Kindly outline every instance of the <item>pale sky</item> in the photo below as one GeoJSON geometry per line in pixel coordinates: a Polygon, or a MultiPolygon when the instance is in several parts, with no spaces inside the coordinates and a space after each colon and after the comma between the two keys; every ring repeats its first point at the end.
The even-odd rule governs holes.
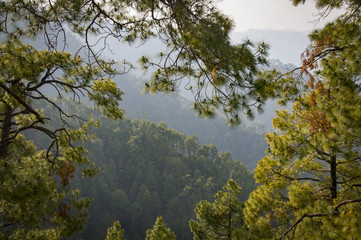
{"type": "MultiPolygon", "coordinates": [[[[308,1],[309,3],[295,7],[290,0],[224,0],[217,3],[217,4],[224,13],[231,16],[235,22],[235,31],[242,32],[251,29],[262,29],[285,30],[289,30],[309,32],[313,29],[322,27],[324,23],[321,22],[315,26],[311,21],[317,19],[318,10],[314,6],[313,1],[308,1]]],[[[334,12],[325,20],[331,20],[341,12],[334,12]]]]}

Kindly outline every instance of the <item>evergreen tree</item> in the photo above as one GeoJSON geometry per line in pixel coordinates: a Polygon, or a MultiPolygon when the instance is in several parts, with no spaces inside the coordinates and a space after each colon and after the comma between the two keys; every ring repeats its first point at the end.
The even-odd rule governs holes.
{"type": "MultiPolygon", "coordinates": [[[[345,4],[349,10],[335,21],[328,24],[322,29],[314,31],[310,36],[312,41],[303,56],[303,64],[300,69],[303,79],[291,79],[290,84],[297,86],[303,82],[303,94],[291,96],[296,99],[292,112],[285,111],[279,112],[273,122],[276,132],[267,134],[267,139],[269,146],[268,154],[258,164],[255,175],[257,181],[261,184],[251,195],[245,206],[245,219],[254,239],[360,239],[360,204],[361,200],[360,189],[360,138],[361,104],[359,83],[361,74],[360,51],[361,42],[359,37],[361,32],[360,1],[317,1],[318,6],[334,8],[345,4]]],[[[284,97],[290,97],[287,92],[284,97]]]]}
{"type": "MultiPolygon", "coordinates": [[[[57,51],[40,51],[30,45],[24,44],[9,32],[1,32],[8,35],[9,39],[0,43],[0,66],[2,70],[0,74],[0,96],[1,128],[0,151],[1,170],[3,174],[1,180],[1,201],[3,210],[0,214],[1,224],[1,238],[25,239],[32,238],[59,239],[81,229],[86,219],[86,213],[85,209],[89,204],[89,199],[81,199],[77,191],[72,192],[69,186],[69,182],[78,166],[83,166],[83,175],[94,175],[96,169],[84,155],[87,151],[80,145],[75,143],[85,142],[88,137],[87,128],[93,123],[77,118],[83,123],[77,128],[71,128],[67,123],[71,117],[65,109],[61,107],[61,102],[51,99],[43,93],[43,89],[52,85],[59,93],[60,98],[64,92],[73,93],[75,98],[84,92],[88,93],[89,98],[109,116],[115,118],[121,117],[122,113],[116,102],[120,99],[121,92],[110,79],[102,79],[102,68],[84,64],[81,58],[72,56],[68,53],[57,51]],[[37,151],[32,143],[23,138],[22,134],[30,129],[45,136],[47,144],[46,149],[37,151]],[[51,104],[54,111],[46,116],[37,104],[45,102],[51,104]],[[24,188],[15,191],[25,195],[20,198],[11,193],[21,184],[24,188]],[[55,118],[60,118],[64,124],[50,126],[55,118]],[[33,191],[29,188],[36,188],[37,183],[42,191],[33,191]],[[24,203],[37,202],[33,207],[24,203]],[[47,184],[41,184],[46,179],[47,184]],[[38,171],[34,170],[38,164],[38,171]],[[19,173],[17,169],[24,169],[19,173]]],[[[7,3],[1,1],[1,11],[7,8],[7,3]]],[[[10,29],[10,26],[4,25],[2,29],[10,29]]]]}
{"type": "Polygon", "coordinates": [[[148,229],[146,232],[146,240],[174,240],[176,239],[176,235],[167,227],[166,226],[161,216],[160,216],[158,217],[157,217],[156,221],[152,229],[148,229]]]}
{"type": "Polygon", "coordinates": [[[227,182],[227,185],[223,187],[223,190],[214,195],[215,201],[213,203],[203,200],[197,204],[195,211],[197,216],[197,220],[190,220],[189,224],[195,240],[225,239],[229,240],[234,239],[242,239],[245,224],[244,224],[242,211],[243,207],[238,198],[241,193],[241,189],[232,179],[227,182]]]}
{"type": "Polygon", "coordinates": [[[120,223],[117,221],[115,221],[112,227],[108,228],[107,233],[105,240],[120,240],[124,239],[123,237],[124,231],[121,227],[120,223]]]}

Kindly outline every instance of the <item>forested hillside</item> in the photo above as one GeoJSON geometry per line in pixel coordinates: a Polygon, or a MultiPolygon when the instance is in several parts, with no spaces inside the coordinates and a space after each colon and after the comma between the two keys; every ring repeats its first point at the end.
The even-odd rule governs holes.
{"type": "MultiPolygon", "coordinates": [[[[157,124],[148,120],[136,118],[132,121],[128,119],[118,121],[108,120],[102,116],[99,128],[92,128],[91,133],[95,134],[95,138],[87,142],[86,147],[89,151],[88,155],[90,159],[100,170],[96,177],[83,179],[77,178],[73,183],[73,188],[79,188],[83,196],[91,197],[93,201],[88,211],[90,217],[83,232],[77,234],[73,239],[100,239],[106,235],[106,230],[115,220],[119,220],[124,229],[127,239],[144,239],[146,230],[150,228],[158,216],[162,216],[169,226],[176,234],[179,239],[190,239],[192,236],[188,226],[188,221],[195,217],[194,210],[197,203],[202,200],[211,200],[214,194],[222,188],[229,178],[233,178],[243,189],[243,193],[240,199],[244,201],[255,187],[253,176],[239,160],[233,159],[229,152],[219,152],[214,144],[201,145],[197,136],[193,135],[188,136],[167,127],[164,122],[157,124]]],[[[68,100],[62,100],[62,106],[70,113],[85,117],[97,115],[85,105],[72,103],[68,100]]],[[[40,146],[46,146],[47,138],[43,138],[35,133],[26,135],[40,146]]],[[[46,113],[53,111],[52,106],[43,107],[46,113]]],[[[51,128],[61,124],[61,119],[57,120],[51,128]]],[[[55,114],[52,119],[58,119],[55,114]]],[[[74,121],[72,125],[78,125],[74,121]]]]}
{"type": "MultiPolygon", "coordinates": [[[[189,135],[193,134],[199,137],[200,143],[205,144],[214,143],[220,151],[229,151],[235,159],[239,159],[247,168],[251,170],[255,168],[258,162],[264,155],[267,145],[264,136],[267,130],[272,129],[272,120],[275,114],[275,111],[281,107],[276,104],[276,101],[268,101],[262,112],[255,114],[255,120],[245,121],[242,125],[235,128],[230,128],[221,114],[215,118],[207,119],[197,115],[192,109],[191,101],[181,95],[186,91],[183,88],[178,91],[166,94],[142,94],[145,80],[127,75],[122,77],[117,77],[117,82],[120,87],[125,93],[121,106],[125,111],[126,115],[131,119],[135,117],[145,117],[157,123],[164,121],[172,128],[189,135]]],[[[280,72],[285,73],[295,68],[293,64],[286,64],[274,59],[269,62],[269,69],[277,68],[280,72]]]]}
{"type": "MultiPolygon", "coordinates": [[[[226,120],[220,117],[216,118],[206,119],[199,116],[192,110],[191,102],[176,93],[164,94],[141,94],[144,85],[143,81],[127,76],[119,79],[118,84],[125,93],[121,106],[125,110],[125,114],[131,119],[135,117],[144,117],[157,123],[164,121],[168,126],[186,134],[198,136],[201,144],[209,144],[214,143],[220,151],[229,151],[235,159],[239,159],[249,169],[254,169],[259,159],[261,159],[266,149],[266,143],[264,139],[265,128],[260,122],[259,125],[251,123],[249,127],[245,125],[235,128],[228,128],[226,120]]],[[[264,121],[271,121],[272,117],[268,116],[264,121]]]]}
{"type": "Polygon", "coordinates": [[[125,230],[125,235],[129,239],[144,239],[146,230],[153,225],[157,216],[161,215],[175,233],[179,239],[191,239],[188,222],[194,215],[194,210],[196,203],[203,199],[211,199],[214,193],[221,189],[230,177],[240,184],[243,189],[243,201],[255,187],[253,176],[240,161],[234,161],[229,152],[218,153],[215,145],[200,145],[198,139],[195,135],[189,136],[167,128],[165,124],[161,123],[157,125],[150,121],[136,119],[132,121],[126,120],[115,124],[105,123],[107,130],[101,129],[95,142],[88,145],[91,156],[102,169],[97,177],[80,185],[83,194],[93,197],[94,201],[89,210],[90,218],[83,235],[83,239],[98,239],[105,235],[106,228],[110,226],[113,221],[118,219],[125,230]]]}

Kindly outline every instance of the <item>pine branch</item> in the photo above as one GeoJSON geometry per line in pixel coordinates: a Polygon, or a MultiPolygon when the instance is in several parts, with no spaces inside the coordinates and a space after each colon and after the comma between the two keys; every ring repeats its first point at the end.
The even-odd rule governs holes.
{"type": "Polygon", "coordinates": [[[342,202],[341,202],[337,205],[336,206],[332,212],[326,213],[305,214],[304,214],[279,238],[277,239],[280,240],[281,240],[285,238],[290,231],[294,230],[297,226],[299,224],[303,221],[304,218],[323,217],[325,216],[338,215],[340,214],[339,209],[341,206],[352,203],[361,202],[361,199],[357,199],[353,200],[346,200],[342,202]]]}
{"type": "Polygon", "coordinates": [[[6,91],[8,93],[14,98],[24,107],[30,112],[35,115],[38,120],[42,123],[44,124],[45,123],[43,119],[38,112],[37,112],[28,104],[17,94],[3,83],[1,81],[0,83],[0,87],[6,91]]]}

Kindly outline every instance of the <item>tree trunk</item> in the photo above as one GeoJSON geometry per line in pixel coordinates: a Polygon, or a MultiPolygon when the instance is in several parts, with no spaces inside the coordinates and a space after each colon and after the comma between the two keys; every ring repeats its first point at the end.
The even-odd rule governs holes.
{"type": "Polygon", "coordinates": [[[1,128],[2,132],[1,130],[0,150],[0,158],[6,157],[6,156],[8,152],[9,139],[11,127],[11,122],[13,110],[13,108],[9,105],[5,103],[5,110],[3,114],[4,114],[2,127],[1,128]]]}
{"type": "Polygon", "coordinates": [[[337,167],[336,160],[336,156],[332,155],[330,158],[330,166],[331,184],[331,199],[336,199],[337,197],[337,171],[336,173],[337,167]]]}

